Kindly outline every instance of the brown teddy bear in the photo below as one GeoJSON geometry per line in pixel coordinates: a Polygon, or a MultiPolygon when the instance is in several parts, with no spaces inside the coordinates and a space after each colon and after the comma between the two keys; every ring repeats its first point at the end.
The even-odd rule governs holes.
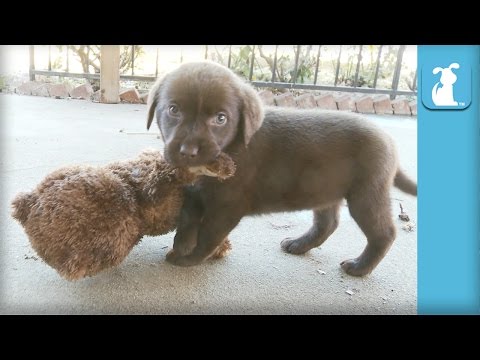
{"type": "MultiPolygon", "coordinates": [[[[235,166],[231,158],[222,153],[215,162],[207,166],[191,168],[173,168],[166,163],[158,151],[148,150],[141,153],[138,158],[110,164],[104,167],[82,166],[64,167],[51,173],[31,192],[18,194],[12,202],[13,211],[11,215],[22,224],[30,240],[32,246],[41,258],[62,276],[69,280],[74,280],[93,275],[105,269],[119,264],[144,235],[161,235],[174,230],[183,200],[183,186],[192,183],[199,175],[216,176],[221,180],[232,176],[235,171],[235,166]]],[[[224,257],[231,247],[228,238],[216,251],[214,257],[224,257]]]]}

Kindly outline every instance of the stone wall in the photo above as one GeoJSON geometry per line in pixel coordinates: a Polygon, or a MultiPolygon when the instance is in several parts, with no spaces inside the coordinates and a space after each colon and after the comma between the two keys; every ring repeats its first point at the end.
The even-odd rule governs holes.
{"type": "MultiPolygon", "coordinates": [[[[372,95],[331,92],[313,92],[295,93],[288,91],[276,94],[269,90],[259,90],[258,93],[265,105],[272,106],[292,107],[306,109],[316,108],[330,110],[338,110],[355,112],[369,114],[417,115],[417,106],[416,101],[408,101],[408,99],[400,96],[393,100],[387,95],[372,95]]],[[[88,82],[74,88],[67,84],[55,84],[36,81],[28,81],[16,87],[14,92],[23,95],[44,96],[48,97],[84,99],[98,102],[100,97],[99,91],[95,92],[88,82]]],[[[128,103],[146,103],[148,98],[148,93],[145,92],[141,93],[135,88],[129,88],[127,89],[121,89],[120,96],[121,102],[128,103]]]]}

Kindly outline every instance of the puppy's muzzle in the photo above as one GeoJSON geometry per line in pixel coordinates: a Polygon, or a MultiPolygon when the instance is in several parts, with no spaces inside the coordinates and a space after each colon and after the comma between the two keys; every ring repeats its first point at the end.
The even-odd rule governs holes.
{"type": "Polygon", "coordinates": [[[199,151],[199,146],[194,144],[182,144],[179,151],[180,153],[181,158],[188,159],[193,159],[198,155],[199,151]]]}

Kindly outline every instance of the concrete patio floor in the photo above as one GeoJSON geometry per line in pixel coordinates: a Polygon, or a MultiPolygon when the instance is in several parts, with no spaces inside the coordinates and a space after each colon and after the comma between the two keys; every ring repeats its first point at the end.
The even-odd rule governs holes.
{"type": "MultiPolygon", "coordinates": [[[[416,314],[417,301],[417,231],[406,232],[397,216],[400,202],[414,222],[417,218],[417,198],[392,189],[392,204],[398,236],[389,253],[373,273],[365,278],[353,278],[343,273],[339,265],[342,260],[359,255],[367,242],[344,206],[339,228],[322,246],[302,256],[292,256],[281,251],[279,244],[284,237],[300,235],[311,226],[312,213],[307,211],[244,218],[230,236],[234,248],[227,258],[188,268],[175,267],[165,261],[165,255],[171,247],[174,233],[162,236],[144,238],[121,265],[93,277],[74,282],[64,280],[52,269],[39,259],[35,261],[35,254],[22,228],[10,215],[10,202],[17,192],[30,190],[50,172],[63,165],[79,163],[101,165],[112,161],[133,157],[146,147],[163,147],[156,128],[146,133],[146,105],[108,105],[79,100],[60,100],[30,96],[0,95],[0,186],[1,288],[0,313],[9,314],[416,314]]],[[[368,115],[396,140],[402,166],[411,177],[416,179],[417,161],[417,118],[368,115]]]]}

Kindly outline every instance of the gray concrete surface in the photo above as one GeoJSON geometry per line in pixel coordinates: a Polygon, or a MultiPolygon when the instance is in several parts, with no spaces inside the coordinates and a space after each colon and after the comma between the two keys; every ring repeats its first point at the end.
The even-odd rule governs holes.
{"type": "MultiPolygon", "coordinates": [[[[145,238],[119,267],[77,282],[67,282],[43,262],[30,257],[35,255],[21,226],[10,217],[10,201],[17,192],[32,189],[46,174],[60,166],[77,163],[102,164],[134,156],[146,147],[161,147],[157,129],[145,135],[146,105],[107,105],[78,100],[63,100],[13,95],[0,95],[1,137],[0,205],[1,255],[0,259],[1,293],[0,313],[8,314],[243,314],[416,314],[417,282],[417,232],[407,232],[401,229],[403,223],[397,218],[400,200],[415,223],[417,218],[417,199],[392,189],[393,209],[399,236],[387,256],[372,274],[364,278],[354,278],[342,273],[339,264],[342,260],[359,255],[367,241],[344,207],[339,228],[321,247],[301,256],[288,255],[281,251],[279,244],[284,237],[299,235],[309,228],[312,216],[309,211],[244,218],[230,236],[234,249],[227,258],[190,268],[175,267],[165,262],[165,254],[172,245],[173,233],[163,236],[145,238]]],[[[398,146],[402,165],[410,176],[416,179],[417,125],[415,117],[368,116],[394,137],[398,146]]]]}

